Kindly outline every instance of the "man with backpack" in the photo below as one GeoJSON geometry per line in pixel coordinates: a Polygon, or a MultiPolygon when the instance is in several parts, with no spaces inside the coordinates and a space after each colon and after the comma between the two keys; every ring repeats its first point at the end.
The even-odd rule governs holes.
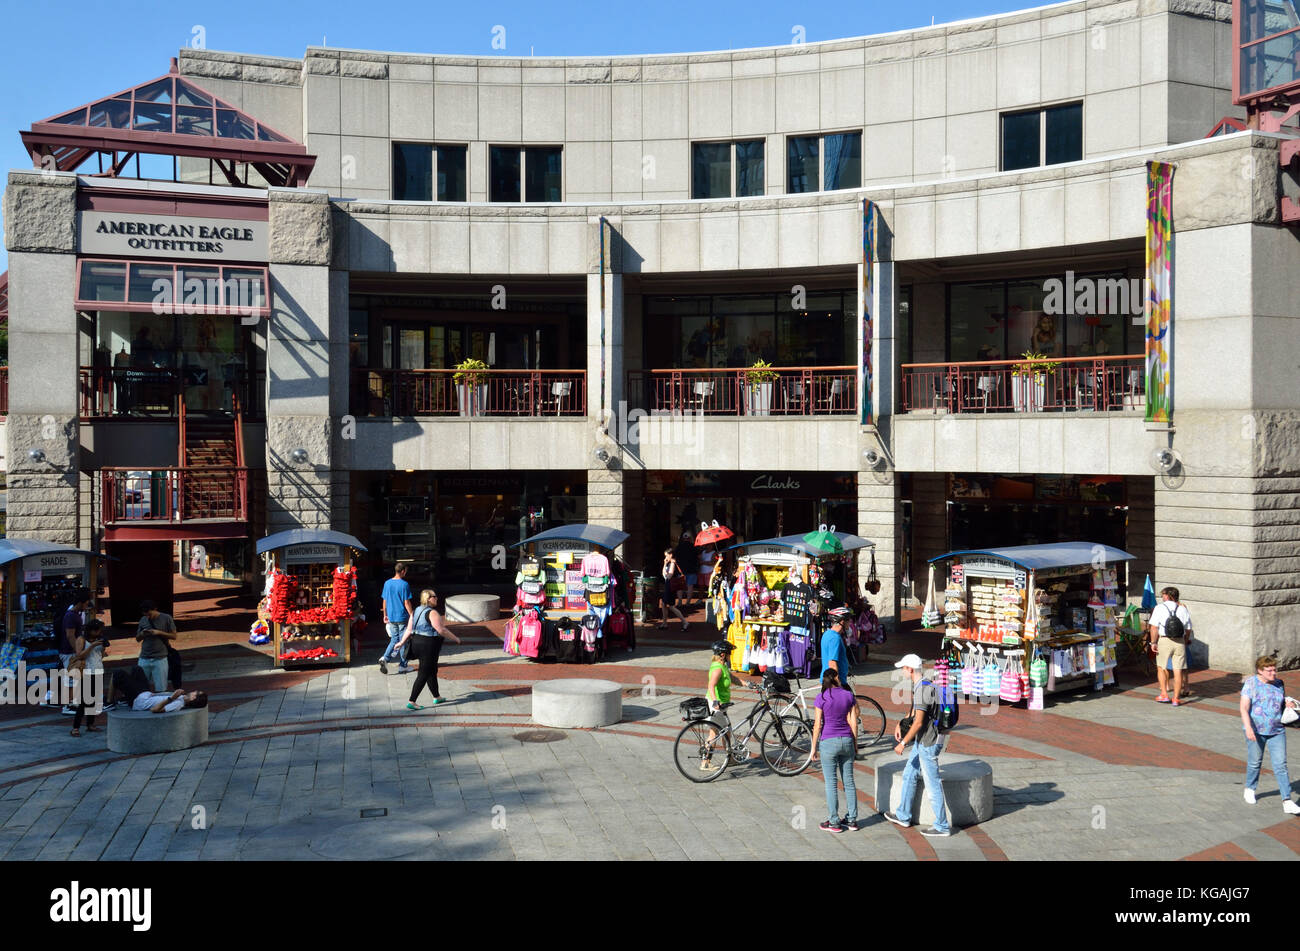
{"type": "Polygon", "coordinates": [[[1161,592],[1161,603],[1156,606],[1149,619],[1149,629],[1152,645],[1156,652],[1160,694],[1156,699],[1160,702],[1179,706],[1183,693],[1184,672],[1187,668],[1186,643],[1192,636],[1190,613],[1179,601],[1179,590],[1173,587],[1164,587],[1161,592]],[[1171,669],[1173,674],[1174,690],[1171,698],[1168,689],[1169,673],[1171,669]]]}
{"type": "Polygon", "coordinates": [[[911,809],[919,774],[923,777],[935,817],[934,826],[920,830],[926,837],[947,837],[951,835],[938,768],[938,758],[943,746],[944,733],[955,724],[956,704],[943,702],[935,686],[923,679],[922,662],[918,655],[910,653],[895,664],[911,681],[912,704],[910,712],[894,730],[896,754],[908,756],[901,780],[901,798],[897,813],[882,812],[887,821],[906,828],[912,825],[911,809]]]}

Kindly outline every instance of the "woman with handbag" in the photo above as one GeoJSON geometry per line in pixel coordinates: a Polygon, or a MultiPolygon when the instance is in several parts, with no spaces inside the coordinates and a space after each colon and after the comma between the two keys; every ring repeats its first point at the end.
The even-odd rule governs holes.
{"type": "Polygon", "coordinates": [[[413,711],[423,709],[416,701],[427,683],[433,696],[433,705],[445,702],[439,692],[437,677],[438,662],[444,637],[450,637],[455,643],[460,644],[460,639],[448,629],[437,609],[438,597],[433,589],[424,589],[421,593],[419,606],[412,612],[404,635],[397,646],[399,650],[410,639],[412,643],[411,649],[419,662],[416,678],[406,708],[413,711]]]}
{"type": "Polygon", "coordinates": [[[1300,815],[1300,807],[1291,798],[1291,788],[1287,766],[1285,728],[1283,724],[1283,713],[1287,708],[1297,709],[1297,702],[1286,698],[1282,681],[1277,678],[1277,658],[1269,656],[1257,659],[1255,676],[1246,679],[1241,692],[1240,711],[1247,744],[1247,774],[1243,796],[1248,804],[1254,805],[1264,752],[1268,752],[1282,799],[1283,811],[1290,815],[1300,815]]]}
{"type": "Polygon", "coordinates": [[[103,654],[109,644],[102,633],[104,624],[96,618],[85,623],[84,632],[76,637],[73,654],[68,666],[69,671],[75,671],[80,680],[80,688],[74,721],[69,735],[76,737],[81,735],[81,727],[84,720],[86,732],[98,732],[95,722],[96,715],[93,711],[87,716],[87,706],[98,706],[99,692],[103,686],[103,654]],[[93,703],[87,703],[87,699],[93,699],[93,703]]]}
{"type": "Polygon", "coordinates": [[[685,577],[675,557],[672,548],[664,550],[664,559],[661,573],[663,581],[663,591],[661,595],[661,620],[657,627],[664,630],[667,626],[668,611],[671,611],[681,621],[683,633],[688,630],[688,624],[682,613],[676,606],[678,596],[677,587],[678,578],[685,582],[685,577]]]}
{"type": "Polygon", "coordinates": [[[813,703],[815,708],[812,741],[813,759],[820,759],[824,779],[827,805],[827,819],[818,826],[824,831],[835,833],[858,830],[856,790],[853,773],[858,725],[858,711],[854,694],[840,685],[839,673],[832,667],[823,673],[820,692],[813,703]],[[843,781],[846,800],[844,821],[839,819],[837,778],[843,781]]]}

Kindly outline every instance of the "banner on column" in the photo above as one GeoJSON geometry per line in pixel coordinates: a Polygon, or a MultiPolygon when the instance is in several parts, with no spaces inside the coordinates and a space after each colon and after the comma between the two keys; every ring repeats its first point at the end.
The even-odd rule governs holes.
{"type": "Polygon", "coordinates": [[[600,414],[598,418],[603,422],[605,418],[606,396],[606,359],[605,352],[606,297],[605,290],[606,258],[606,217],[600,216],[598,224],[599,254],[600,271],[599,277],[600,343],[600,377],[599,381],[600,405],[600,414]]]}
{"type": "Polygon", "coordinates": [[[873,345],[872,285],[872,266],[875,250],[877,216],[875,203],[865,198],[862,203],[863,215],[862,294],[861,308],[863,337],[860,375],[861,425],[870,425],[874,423],[873,408],[874,386],[872,365],[873,345]]]}
{"type": "Polygon", "coordinates": [[[1151,162],[1147,166],[1146,296],[1144,305],[1146,372],[1146,420],[1150,422],[1170,422],[1172,405],[1169,366],[1172,299],[1172,183],[1176,169],[1172,164],[1151,162]]]}

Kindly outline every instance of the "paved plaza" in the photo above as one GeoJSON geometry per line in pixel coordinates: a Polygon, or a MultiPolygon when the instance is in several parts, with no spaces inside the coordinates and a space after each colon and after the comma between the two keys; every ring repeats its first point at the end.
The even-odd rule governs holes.
{"type": "MultiPolygon", "coordinates": [[[[672,764],[672,741],[681,726],[677,704],[703,690],[707,650],[664,641],[595,668],[541,665],[503,655],[485,628],[478,637],[444,656],[443,693],[451,702],[413,713],[403,709],[412,675],[383,675],[372,665],[307,672],[273,672],[266,656],[238,645],[197,650],[194,680],[213,695],[208,744],[166,755],[123,755],[106,751],[105,732],[69,737],[69,717],[27,710],[0,722],[0,859],[709,859],[721,857],[767,859],[1293,859],[1300,850],[1300,823],[1283,815],[1272,776],[1265,770],[1256,807],[1243,803],[1244,745],[1235,709],[1240,677],[1208,670],[1195,674],[1193,701],[1178,709],[1154,703],[1155,689],[1139,685],[1064,696],[1039,713],[1004,707],[989,715],[967,706],[944,759],[976,757],[993,765],[995,817],[940,841],[891,825],[875,812],[873,770],[897,758],[885,741],[859,757],[856,770],[862,831],[830,837],[817,829],[825,810],[820,770],[793,779],[775,776],[756,758],[709,784],[688,783],[672,764]],[[541,678],[595,676],[625,683],[623,722],[605,729],[558,731],[540,728],[530,720],[530,686],[541,678]]],[[[883,650],[858,669],[857,686],[884,704],[894,723],[889,653],[883,650]]]]}

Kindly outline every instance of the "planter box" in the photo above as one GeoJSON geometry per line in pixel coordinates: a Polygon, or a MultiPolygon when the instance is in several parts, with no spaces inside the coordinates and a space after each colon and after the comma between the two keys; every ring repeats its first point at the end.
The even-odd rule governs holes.
{"type": "Polygon", "coordinates": [[[487,402],[487,392],[488,388],[486,384],[472,385],[465,383],[457,384],[459,413],[460,417],[471,417],[484,415],[487,402]]]}
{"type": "Polygon", "coordinates": [[[1045,402],[1046,380],[1042,375],[1024,374],[1026,375],[1013,375],[1011,379],[1013,406],[1015,412],[1023,413],[1041,411],[1045,402]]]}
{"type": "Polygon", "coordinates": [[[744,388],[744,402],[745,414],[751,416],[770,416],[773,388],[773,382],[765,382],[756,384],[746,384],[744,388]]]}

